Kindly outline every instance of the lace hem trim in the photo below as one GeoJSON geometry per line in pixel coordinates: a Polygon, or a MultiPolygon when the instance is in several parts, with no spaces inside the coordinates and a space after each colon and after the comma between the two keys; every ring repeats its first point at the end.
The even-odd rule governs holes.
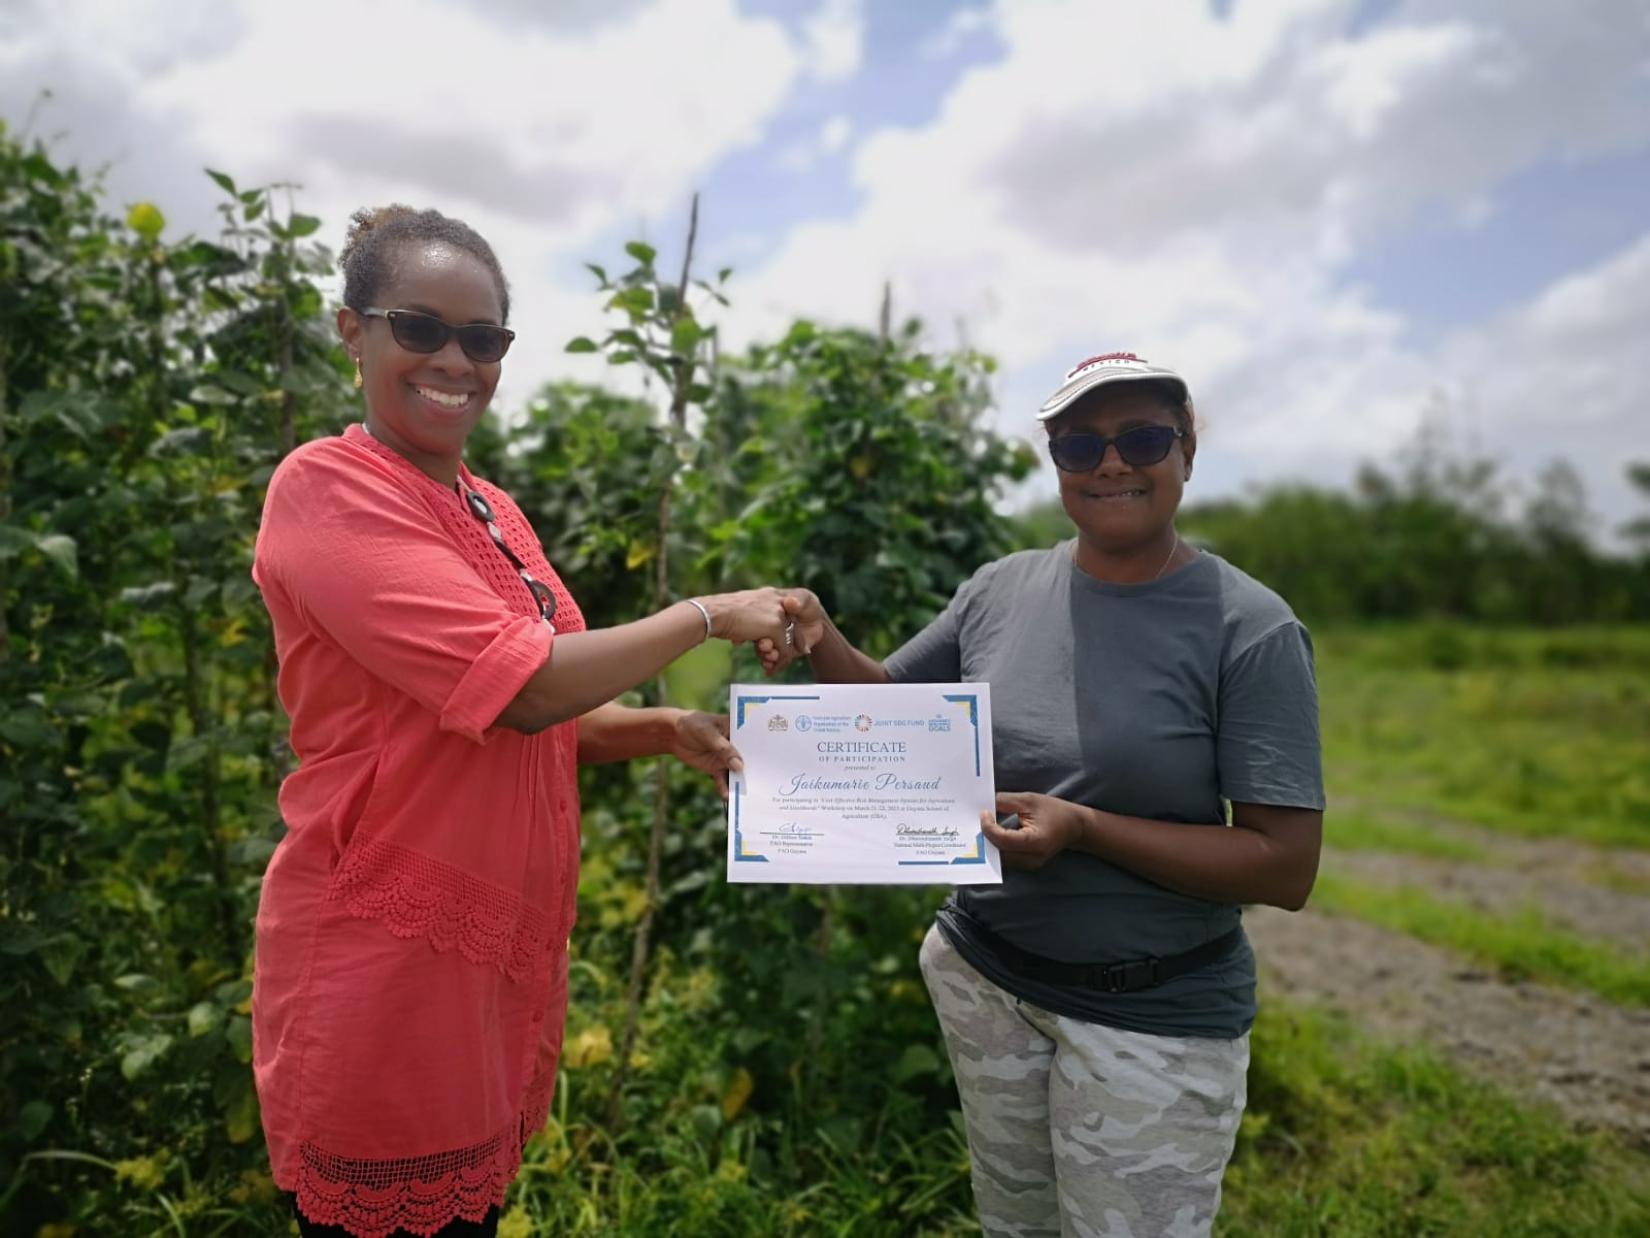
{"type": "Polygon", "coordinates": [[[521,1151],[518,1123],[514,1123],[482,1144],[444,1154],[393,1160],[364,1160],[334,1156],[309,1143],[301,1145],[297,1189],[297,1205],[305,1217],[318,1224],[341,1226],[359,1238],[384,1238],[399,1229],[430,1236],[458,1217],[478,1223],[492,1206],[502,1205],[507,1187],[520,1169],[521,1151]]]}
{"type": "Polygon", "coordinates": [[[553,938],[551,917],[508,892],[412,850],[389,843],[371,841],[348,850],[334,876],[328,897],[341,900],[356,918],[381,920],[393,935],[404,939],[425,938],[439,953],[457,949],[469,962],[493,966],[513,981],[522,982],[541,969],[553,938]]]}

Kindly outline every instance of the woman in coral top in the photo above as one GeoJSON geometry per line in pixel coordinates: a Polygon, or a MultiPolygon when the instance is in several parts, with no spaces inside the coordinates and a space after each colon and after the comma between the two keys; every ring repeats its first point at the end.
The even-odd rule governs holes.
{"type": "Polygon", "coordinates": [[[493,396],[508,345],[508,287],[490,246],[460,221],[394,206],[356,215],[341,260],[345,288],[337,322],[365,398],[365,423],[293,451],[271,479],[253,569],[272,619],[280,665],[279,688],[300,765],[280,789],[287,834],[270,863],[259,904],[253,1012],[255,1073],[276,1184],[292,1194],[303,1234],[491,1233],[526,1137],[544,1124],[561,1043],[579,850],[576,764],[671,753],[721,779],[736,755],[713,717],[674,709],[627,709],[611,702],[710,636],[737,642],[781,635],[787,622],[779,592],[760,590],[691,599],[629,625],[591,632],[514,502],[463,467],[462,447],[493,396]]]}

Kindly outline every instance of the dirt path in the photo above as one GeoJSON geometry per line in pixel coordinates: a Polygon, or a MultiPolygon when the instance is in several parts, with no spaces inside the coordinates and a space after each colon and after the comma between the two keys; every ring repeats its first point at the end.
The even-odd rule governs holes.
{"type": "MultiPolygon", "coordinates": [[[[1506,857],[1517,862],[1495,866],[1387,853],[1326,851],[1323,862],[1324,871],[1384,886],[1400,885],[1423,888],[1430,894],[1470,904],[1493,916],[1515,914],[1528,904],[1539,908],[1552,922],[1584,936],[1603,940],[1650,957],[1650,895],[1599,885],[1592,877],[1599,860],[1591,848],[1542,839],[1538,855],[1506,857]]],[[[1633,852],[1632,861],[1644,858],[1633,852]]]]}
{"type": "MultiPolygon", "coordinates": [[[[1596,888],[1617,886],[1650,897],[1650,849],[1603,847],[1563,837],[1528,837],[1434,817],[1428,814],[1404,813],[1403,818],[1424,824],[1427,829],[1443,836],[1473,845],[1484,852],[1487,863],[1497,868],[1564,878],[1596,888]]],[[[1370,811],[1382,816],[1381,807],[1350,798],[1335,801],[1335,810],[1346,812],[1370,811]]],[[[1334,828],[1332,818],[1326,833],[1332,843],[1334,828]]]]}
{"type": "Polygon", "coordinates": [[[1625,1010],[1593,996],[1524,983],[1505,983],[1446,950],[1352,919],[1257,908],[1246,913],[1245,922],[1262,965],[1264,992],[1307,1003],[1322,1002],[1346,1010],[1358,1025],[1380,1037],[1403,1042],[1422,1040],[1440,1048],[1461,1066],[1513,1093],[1552,1102],[1580,1126],[1609,1128],[1650,1149],[1650,1010],[1625,1010]]]}

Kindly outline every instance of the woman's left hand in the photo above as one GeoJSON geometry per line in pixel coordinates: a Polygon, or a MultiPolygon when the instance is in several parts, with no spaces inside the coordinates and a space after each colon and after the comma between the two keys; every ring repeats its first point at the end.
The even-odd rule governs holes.
{"type": "Polygon", "coordinates": [[[713,715],[700,711],[687,711],[677,716],[672,753],[681,761],[712,776],[722,797],[728,797],[728,770],[742,771],[742,760],[729,739],[729,720],[726,714],[713,715]]]}
{"type": "Polygon", "coordinates": [[[991,813],[981,812],[981,822],[985,835],[999,850],[1006,865],[1013,868],[1036,870],[1061,851],[1078,846],[1086,833],[1089,810],[1070,801],[1042,794],[1004,792],[996,796],[996,810],[999,815],[1018,814],[1019,828],[1010,829],[999,825],[991,813]]]}

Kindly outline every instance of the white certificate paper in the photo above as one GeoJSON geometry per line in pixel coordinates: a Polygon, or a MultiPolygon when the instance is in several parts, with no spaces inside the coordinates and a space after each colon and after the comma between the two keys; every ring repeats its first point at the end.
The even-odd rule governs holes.
{"type": "Polygon", "coordinates": [[[801,685],[735,685],[730,692],[730,733],[745,768],[730,779],[727,877],[734,883],[979,884],[1001,883],[1000,857],[980,829],[980,812],[995,809],[989,688],[987,684],[801,685]]]}

